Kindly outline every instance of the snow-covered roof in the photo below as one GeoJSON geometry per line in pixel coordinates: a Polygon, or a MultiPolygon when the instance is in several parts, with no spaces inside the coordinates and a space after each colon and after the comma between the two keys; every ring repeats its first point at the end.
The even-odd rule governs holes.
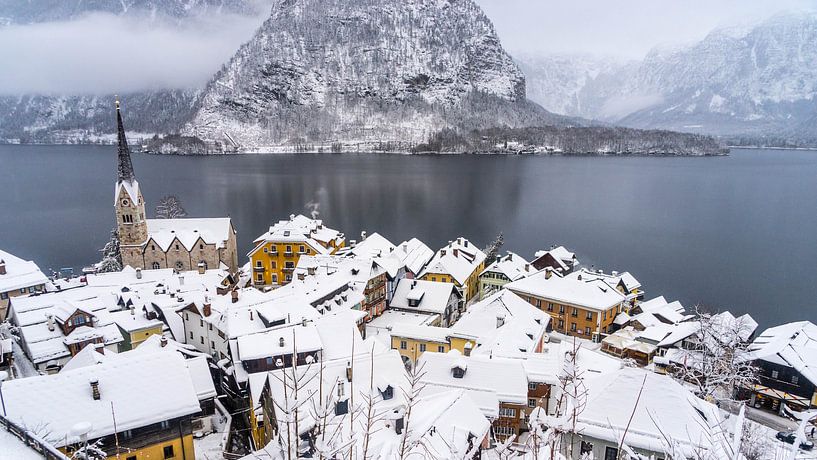
{"type": "Polygon", "coordinates": [[[42,460],[44,457],[32,447],[29,446],[22,440],[10,431],[3,429],[0,432],[0,446],[2,446],[2,456],[10,460],[42,460]]]}
{"type": "Polygon", "coordinates": [[[491,424],[472,399],[473,392],[461,390],[445,390],[432,394],[423,392],[413,408],[411,421],[412,429],[409,434],[416,447],[408,453],[407,458],[465,458],[470,445],[479,445],[489,432],[491,424]]]}
{"type": "Polygon", "coordinates": [[[232,227],[231,218],[179,218],[175,219],[146,219],[148,235],[148,241],[152,240],[165,252],[170,248],[176,238],[187,251],[193,250],[199,238],[206,244],[212,244],[219,248],[224,248],[231,235],[232,227]]]}
{"type": "Polygon", "coordinates": [[[546,333],[551,317],[510,291],[503,289],[470,306],[451,328],[454,333],[478,337],[474,354],[489,354],[506,357],[535,352],[537,345],[546,339],[546,333]]]}
{"type": "Polygon", "coordinates": [[[414,326],[427,326],[438,322],[440,318],[439,314],[426,313],[420,312],[409,312],[401,310],[388,309],[367,323],[366,324],[366,339],[375,338],[388,347],[391,348],[391,331],[395,326],[404,324],[414,326]]]}
{"type": "Polygon", "coordinates": [[[416,275],[420,273],[425,266],[431,261],[435,254],[425,243],[416,238],[412,238],[397,245],[392,253],[400,262],[404,266],[412,273],[416,275]]]}
{"type": "Polygon", "coordinates": [[[405,338],[442,343],[447,343],[449,338],[454,332],[449,328],[421,325],[413,325],[412,324],[398,324],[393,326],[391,332],[391,337],[405,338]]]}
{"type": "Polygon", "coordinates": [[[295,351],[299,353],[318,351],[322,349],[321,339],[314,324],[308,323],[304,325],[294,325],[276,328],[262,332],[242,336],[237,339],[239,357],[241,361],[261,359],[267,357],[284,355],[295,351]]]}
{"type": "Polygon", "coordinates": [[[175,353],[122,353],[115,359],[105,360],[101,363],[51,375],[12,380],[4,383],[3,394],[9,418],[21,425],[33,428],[47,426],[49,434],[45,437],[58,448],[79,441],[71,432],[72,427],[79,422],[91,423],[92,428],[88,438],[94,439],[114,433],[113,411],[116,417],[116,427],[120,432],[199,412],[200,408],[195,388],[183,358],[175,353]],[[100,400],[93,400],[90,383],[93,379],[98,382],[100,400]]]}
{"type": "Polygon", "coordinates": [[[505,256],[501,256],[485,269],[480,275],[490,272],[504,274],[511,282],[536,273],[535,270],[529,262],[517,254],[509,251],[505,256]]]}
{"type": "Polygon", "coordinates": [[[620,369],[622,365],[621,361],[605,354],[582,346],[582,342],[578,341],[574,344],[570,340],[561,342],[545,344],[542,352],[525,355],[521,361],[530,382],[546,383],[555,385],[559,383],[558,378],[561,374],[568,356],[575,352],[577,365],[584,373],[587,378],[593,378],[620,369]]]}
{"type": "MultiPolygon", "coordinates": [[[[345,240],[343,233],[325,226],[321,220],[311,219],[302,215],[291,215],[289,220],[282,220],[271,226],[269,230],[255,239],[253,243],[257,246],[267,242],[286,243],[307,243],[311,248],[319,253],[327,254],[333,251],[329,249],[332,245],[336,248],[342,246],[345,240]]],[[[250,255],[258,249],[254,248],[250,255]]]]}
{"type": "Polygon", "coordinates": [[[460,237],[450,243],[436,252],[433,258],[418,276],[422,277],[426,274],[446,274],[452,276],[457,283],[464,285],[471,274],[474,273],[485,260],[486,256],[481,250],[465,238],[460,237]]]}
{"type": "Polygon", "coordinates": [[[454,284],[412,279],[401,279],[398,284],[392,299],[390,306],[393,308],[407,309],[440,314],[444,314],[450,298],[452,295],[456,295],[457,291],[454,284]],[[409,301],[419,301],[418,306],[410,306],[409,301]]]}
{"type": "Polygon", "coordinates": [[[715,424],[721,421],[719,410],[713,405],[697,398],[688,390],[670,377],[641,369],[624,367],[614,373],[587,381],[588,395],[587,403],[579,415],[576,430],[581,436],[599,439],[618,445],[624,435],[624,443],[632,448],[644,449],[653,452],[665,452],[664,438],[672,439],[685,453],[685,457],[694,457],[693,452],[698,449],[711,447],[711,432],[715,424]]]}
{"type": "Polygon", "coordinates": [[[817,326],[809,321],[802,321],[785,324],[767,329],[754,340],[749,348],[752,358],[758,359],[793,368],[811,382],[817,386],[817,326]]]}
{"type": "Polygon", "coordinates": [[[607,310],[623,302],[627,298],[615,288],[603,280],[595,279],[588,280],[583,278],[570,277],[548,276],[546,271],[542,271],[531,276],[506,284],[505,288],[515,292],[535,296],[543,299],[580,307],[587,309],[599,311],[607,310]]]}
{"type": "MultiPolygon", "coordinates": [[[[428,386],[446,387],[452,389],[465,389],[468,393],[475,392],[494,392],[499,402],[517,404],[527,404],[528,379],[521,360],[475,356],[465,357],[457,349],[446,353],[424,352],[417,365],[423,371],[422,382],[428,386]],[[463,362],[467,365],[467,369],[462,378],[455,378],[451,368],[458,366],[463,362]]],[[[492,411],[485,414],[493,414],[492,411]]]]}
{"type": "Polygon", "coordinates": [[[375,232],[369,235],[364,239],[360,241],[353,247],[348,248],[346,252],[347,255],[355,257],[370,258],[383,257],[388,255],[395,249],[395,245],[378,233],[375,232]]]}
{"type": "Polygon", "coordinates": [[[641,287],[641,283],[632,275],[628,272],[621,273],[614,271],[609,274],[605,273],[600,270],[591,270],[584,268],[582,269],[564,276],[567,278],[571,278],[589,280],[596,279],[605,281],[608,284],[615,287],[622,287],[628,294],[641,287]]]}
{"type": "Polygon", "coordinates": [[[141,311],[137,312],[135,311],[124,310],[120,311],[108,313],[112,321],[116,323],[121,329],[129,333],[140,331],[153,328],[161,328],[164,324],[163,322],[157,319],[150,319],[141,311]]]}
{"type": "Polygon", "coordinates": [[[0,249],[0,264],[5,264],[6,274],[0,274],[0,293],[4,293],[25,288],[39,286],[48,282],[48,278],[42,273],[37,265],[32,261],[26,261],[0,249]]]}

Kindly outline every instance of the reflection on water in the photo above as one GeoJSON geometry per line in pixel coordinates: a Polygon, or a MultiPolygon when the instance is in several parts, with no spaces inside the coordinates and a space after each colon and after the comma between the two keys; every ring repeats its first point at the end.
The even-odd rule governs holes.
{"type": "MultiPolygon", "coordinates": [[[[583,262],[610,270],[630,270],[643,282],[648,296],[662,294],[691,306],[695,303],[750,312],[763,324],[799,319],[814,319],[815,303],[809,289],[817,283],[813,265],[817,256],[817,156],[815,152],[739,151],[726,158],[591,158],[545,157],[349,155],[296,155],[220,157],[170,157],[134,155],[134,165],[150,210],[162,195],[177,194],[191,216],[231,216],[238,231],[240,254],[250,251],[252,241],[274,221],[295,213],[317,211],[327,224],[345,231],[349,239],[358,239],[362,230],[379,232],[396,243],[415,235],[434,248],[460,235],[484,245],[502,230],[509,249],[528,257],[537,249],[557,242],[576,250],[583,262]]],[[[80,146],[0,146],[0,247],[38,262],[42,268],[79,267],[94,260],[113,223],[113,185],[115,178],[115,148],[80,146]]]]}

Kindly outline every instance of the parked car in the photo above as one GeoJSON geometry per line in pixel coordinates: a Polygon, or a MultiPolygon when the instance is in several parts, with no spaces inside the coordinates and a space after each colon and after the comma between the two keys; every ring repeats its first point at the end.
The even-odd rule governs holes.
{"type": "MultiPolygon", "coordinates": [[[[779,432],[776,434],[776,438],[781,441],[790,444],[794,444],[797,435],[793,432],[779,432]]],[[[813,449],[814,445],[812,441],[805,440],[801,442],[799,448],[803,450],[809,451],[813,449]]]]}

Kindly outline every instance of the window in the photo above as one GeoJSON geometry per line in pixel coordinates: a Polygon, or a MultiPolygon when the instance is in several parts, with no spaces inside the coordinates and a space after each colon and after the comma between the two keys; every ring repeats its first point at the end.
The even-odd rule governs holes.
{"type": "Polygon", "coordinates": [[[203,319],[200,319],[200,327],[204,327],[203,324],[203,319]]]}
{"type": "Polygon", "coordinates": [[[190,336],[190,340],[193,340],[194,338],[193,333],[194,332],[190,331],[189,336],[190,336]]]}
{"type": "Polygon", "coordinates": [[[264,279],[263,278],[263,274],[261,273],[257,273],[256,276],[256,282],[259,283],[263,283],[264,279]]]}
{"type": "Polygon", "coordinates": [[[204,338],[202,335],[200,338],[200,342],[203,346],[204,342],[204,338]]]}
{"type": "Polygon", "coordinates": [[[300,245],[299,250],[300,253],[302,254],[306,252],[305,246],[304,245],[300,245]]]}
{"type": "Polygon", "coordinates": [[[160,264],[158,262],[154,262],[152,263],[152,267],[155,271],[156,270],[160,269],[160,264]]]}
{"type": "Polygon", "coordinates": [[[538,299],[536,301],[536,306],[537,308],[541,309],[541,301],[542,300],[538,299]]]}
{"type": "Polygon", "coordinates": [[[590,327],[586,327],[585,330],[585,334],[588,336],[592,335],[591,334],[591,329],[590,327]]]}
{"type": "Polygon", "coordinates": [[[558,319],[558,327],[559,329],[563,329],[564,327],[564,320],[560,319],[559,321],[558,319]]]}
{"type": "Polygon", "coordinates": [[[126,223],[133,223],[133,216],[128,214],[126,214],[122,216],[123,218],[123,222],[126,223]]]}
{"type": "Polygon", "coordinates": [[[572,322],[571,325],[571,330],[572,332],[576,332],[577,328],[577,324],[574,322],[572,322]]]}
{"type": "Polygon", "coordinates": [[[126,460],[137,460],[137,457],[135,456],[130,456],[126,457],[126,460]]]}
{"type": "Polygon", "coordinates": [[[588,312],[590,311],[586,312],[586,320],[591,321],[593,320],[593,316],[592,312],[588,312]]]}
{"type": "Polygon", "coordinates": [[[571,316],[573,317],[577,317],[578,315],[578,309],[574,307],[572,310],[571,316]]]}
{"type": "Polygon", "coordinates": [[[565,307],[564,305],[560,305],[559,308],[559,313],[563,314],[565,311],[565,307]]]}
{"type": "Polygon", "coordinates": [[[285,281],[288,282],[290,282],[292,280],[292,276],[291,274],[287,274],[285,277],[285,281]]]}
{"type": "Polygon", "coordinates": [[[215,344],[214,341],[210,341],[212,342],[210,344],[211,348],[215,348],[215,344]]]}
{"type": "Polygon", "coordinates": [[[151,245],[151,250],[154,251],[155,251],[155,245],[151,245]]]}
{"type": "Polygon", "coordinates": [[[389,400],[393,398],[393,387],[390,385],[388,385],[382,394],[384,400],[389,400]]]}
{"type": "Polygon", "coordinates": [[[120,436],[124,439],[128,439],[132,438],[133,434],[132,430],[126,430],[122,432],[122,436],[120,436]]]}
{"type": "Polygon", "coordinates": [[[169,459],[174,457],[174,452],[173,445],[168,445],[163,448],[163,454],[165,459],[169,459]]]}
{"type": "Polygon", "coordinates": [[[20,291],[21,294],[25,294],[26,293],[26,289],[25,288],[21,288],[20,291]]]}
{"type": "Polygon", "coordinates": [[[605,310],[603,313],[603,320],[606,320],[607,318],[607,313],[605,310]]]}
{"type": "Polygon", "coordinates": [[[459,379],[463,378],[466,370],[460,367],[454,367],[453,372],[453,377],[455,378],[459,378],[459,379]]]}
{"type": "Polygon", "coordinates": [[[34,293],[34,289],[35,290],[33,286],[32,287],[28,287],[28,293],[34,293]]]}
{"type": "Polygon", "coordinates": [[[778,378],[779,374],[777,370],[772,370],[771,373],[771,378],[776,379],[778,378]]]}
{"type": "Polygon", "coordinates": [[[500,407],[499,412],[499,416],[502,417],[511,418],[515,418],[516,416],[516,409],[512,408],[510,408],[500,407]]]}
{"type": "Polygon", "coordinates": [[[175,248],[178,252],[179,248],[179,245],[177,244],[176,243],[175,248]]]}
{"type": "Polygon", "coordinates": [[[285,262],[285,268],[288,269],[294,269],[295,267],[294,262],[290,261],[286,261],[288,262],[285,262]]]}
{"type": "Polygon", "coordinates": [[[499,425],[494,428],[496,435],[503,436],[510,436],[515,434],[515,431],[513,427],[509,426],[499,425]]]}
{"type": "Polygon", "coordinates": [[[263,248],[264,253],[268,253],[268,248],[264,247],[266,248],[263,248]]]}
{"type": "Polygon", "coordinates": [[[537,389],[538,385],[536,382],[529,382],[529,383],[528,387],[529,391],[534,391],[537,389]]]}
{"type": "Polygon", "coordinates": [[[8,294],[7,292],[3,292],[1,293],[0,294],[0,299],[4,300],[8,299],[8,294]]]}
{"type": "Polygon", "coordinates": [[[277,274],[272,274],[272,283],[277,283],[278,281],[277,274]]]}
{"type": "Polygon", "coordinates": [[[170,422],[166,420],[161,422],[160,423],[160,428],[164,430],[168,429],[170,426],[170,422]]]}
{"type": "Polygon", "coordinates": [[[256,260],[256,267],[259,268],[263,268],[262,261],[258,260],[257,262],[256,260]]]}
{"type": "Polygon", "coordinates": [[[444,353],[445,351],[445,347],[443,345],[439,345],[441,346],[438,346],[437,351],[440,353],[444,353]]]}
{"type": "Polygon", "coordinates": [[[200,250],[203,250],[204,249],[204,245],[202,244],[200,244],[200,250]]]}
{"type": "Polygon", "coordinates": [[[288,253],[292,253],[292,247],[291,245],[287,245],[286,248],[285,252],[288,253]]]}
{"type": "Polygon", "coordinates": [[[177,261],[175,265],[175,266],[177,270],[181,270],[185,267],[184,266],[182,261],[177,261]]]}
{"type": "Polygon", "coordinates": [[[277,268],[277,264],[276,261],[271,261],[271,264],[270,265],[273,270],[277,268]]]}
{"type": "Polygon", "coordinates": [[[213,326],[212,323],[210,323],[208,324],[208,328],[211,332],[213,330],[213,326]]]}
{"type": "Polygon", "coordinates": [[[528,406],[529,408],[533,408],[536,407],[536,400],[533,398],[528,398],[528,406]]]}
{"type": "Polygon", "coordinates": [[[426,344],[421,343],[419,346],[419,351],[421,352],[425,352],[426,350],[426,344]]]}
{"type": "Polygon", "coordinates": [[[431,277],[431,281],[437,281],[436,277],[431,277]]]}
{"type": "Polygon", "coordinates": [[[585,441],[582,441],[581,444],[580,450],[580,454],[583,455],[592,453],[593,448],[593,444],[589,442],[585,441]]]}
{"type": "Polygon", "coordinates": [[[617,460],[618,458],[618,449],[614,447],[607,446],[606,445],[605,450],[604,460],[617,460]]]}
{"type": "Polygon", "coordinates": [[[551,302],[549,302],[547,308],[548,311],[553,312],[554,308],[554,304],[551,302]]]}
{"type": "Polygon", "coordinates": [[[407,342],[403,340],[403,341],[400,342],[400,349],[405,350],[407,349],[407,342]]]}
{"type": "Polygon", "coordinates": [[[798,384],[799,379],[797,375],[793,375],[791,379],[791,383],[796,385],[797,384],[798,384]]]}

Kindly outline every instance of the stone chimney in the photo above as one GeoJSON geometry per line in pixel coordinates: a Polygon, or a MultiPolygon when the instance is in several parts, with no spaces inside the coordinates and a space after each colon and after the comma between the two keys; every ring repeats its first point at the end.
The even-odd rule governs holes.
{"type": "Polygon", "coordinates": [[[94,379],[89,382],[91,388],[92,396],[94,400],[100,400],[101,396],[99,386],[99,381],[96,379],[94,379]]]}
{"type": "Polygon", "coordinates": [[[0,260],[0,275],[4,275],[7,273],[6,268],[6,264],[4,260],[0,260]]]}
{"type": "Polygon", "coordinates": [[[135,272],[136,274],[136,278],[138,279],[142,279],[142,269],[140,268],[136,268],[135,272]]]}
{"type": "Polygon", "coordinates": [[[231,292],[231,295],[232,303],[237,303],[239,299],[239,295],[237,290],[235,289],[234,288],[231,292]]]}

